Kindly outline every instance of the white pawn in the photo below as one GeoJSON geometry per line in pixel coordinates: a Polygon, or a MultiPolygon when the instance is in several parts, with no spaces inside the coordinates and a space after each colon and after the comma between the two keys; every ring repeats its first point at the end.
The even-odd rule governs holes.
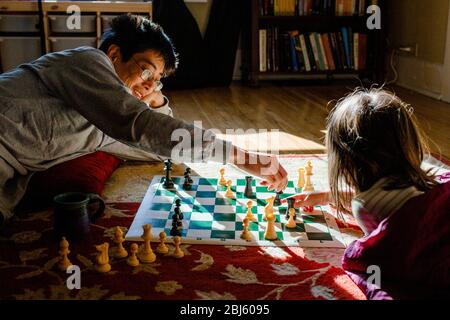
{"type": "Polygon", "coordinates": [[[128,259],[127,260],[128,265],[135,267],[139,266],[139,261],[137,257],[138,247],[139,246],[135,243],[132,243],[130,247],[130,251],[131,253],[128,259]]]}
{"type": "Polygon", "coordinates": [[[179,236],[175,236],[174,239],[175,250],[173,254],[173,256],[177,258],[181,258],[184,257],[184,253],[181,249],[180,247],[181,241],[181,237],[179,236]]]}
{"type": "Polygon", "coordinates": [[[249,230],[249,219],[247,218],[246,217],[243,221],[243,231],[241,235],[241,239],[248,241],[250,241],[252,239],[249,230]]]}
{"type": "Polygon", "coordinates": [[[223,186],[226,186],[227,184],[227,182],[224,177],[225,169],[223,168],[222,167],[219,171],[221,178],[220,176],[219,184],[223,186]]]}
{"type": "Polygon", "coordinates": [[[65,237],[63,237],[60,243],[60,248],[59,252],[61,259],[58,265],[59,269],[62,271],[66,271],[68,267],[72,265],[68,257],[68,255],[70,252],[69,248],[69,244],[65,237]]]}
{"type": "Polygon", "coordinates": [[[157,247],[156,251],[161,254],[167,254],[169,250],[165,243],[165,241],[167,237],[166,233],[164,231],[159,234],[159,236],[160,242],[157,247]]]}
{"type": "Polygon", "coordinates": [[[247,209],[248,207],[247,213],[245,217],[245,219],[248,219],[250,221],[257,221],[257,220],[253,213],[252,212],[252,201],[248,201],[247,204],[247,209]]]}
{"type": "Polygon", "coordinates": [[[294,218],[295,214],[295,210],[294,208],[290,208],[289,211],[289,218],[287,224],[286,222],[286,227],[289,228],[296,228],[296,222],[294,218]]]}
{"type": "Polygon", "coordinates": [[[227,190],[225,194],[225,196],[229,198],[233,198],[234,196],[233,191],[232,193],[231,186],[232,182],[233,181],[229,180],[227,182],[227,190]]]}
{"type": "Polygon", "coordinates": [[[264,236],[265,239],[270,240],[277,240],[278,237],[276,232],[275,229],[275,220],[276,218],[274,214],[269,214],[267,217],[267,224],[264,236]]]}

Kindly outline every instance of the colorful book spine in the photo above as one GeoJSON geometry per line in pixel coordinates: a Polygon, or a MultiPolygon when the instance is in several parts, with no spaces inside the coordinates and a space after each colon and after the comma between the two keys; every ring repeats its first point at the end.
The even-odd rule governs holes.
{"type": "Polygon", "coordinates": [[[300,43],[302,48],[302,52],[305,64],[305,69],[308,73],[309,72],[312,70],[309,58],[308,51],[305,40],[305,36],[302,34],[299,35],[300,43]]]}
{"type": "Polygon", "coordinates": [[[342,27],[341,29],[342,33],[342,37],[344,45],[346,61],[348,68],[352,68],[351,55],[350,50],[349,33],[347,28],[346,27],[342,27]]]}
{"type": "Polygon", "coordinates": [[[259,30],[259,52],[260,72],[266,72],[267,70],[267,30],[263,29],[259,30]]]}
{"type": "Polygon", "coordinates": [[[319,48],[319,57],[320,57],[324,67],[323,71],[324,70],[329,70],[329,66],[326,55],[322,40],[322,38],[320,34],[316,33],[315,36],[316,40],[319,45],[318,50],[319,48]]]}

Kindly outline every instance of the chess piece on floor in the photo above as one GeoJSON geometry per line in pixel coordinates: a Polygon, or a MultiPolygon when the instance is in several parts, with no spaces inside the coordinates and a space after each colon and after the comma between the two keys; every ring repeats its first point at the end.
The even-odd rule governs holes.
{"type": "Polygon", "coordinates": [[[124,258],[128,256],[128,252],[126,250],[123,246],[123,243],[125,240],[123,236],[123,232],[120,227],[116,227],[115,232],[114,242],[117,244],[117,247],[115,248],[114,257],[119,258],[124,258]]]}
{"type": "Polygon", "coordinates": [[[177,236],[175,236],[174,239],[175,250],[173,254],[173,256],[177,258],[181,258],[184,257],[184,253],[181,249],[180,247],[181,241],[181,237],[177,236]]]}
{"type": "Polygon", "coordinates": [[[140,237],[144,240],[144,244],[143,249],[139,256],[140,260],[144,263],[151,263],[155,261],[156,260],[156,256],[153,252],[151,245],[152,236],[151,233],[151,224],[147,224],[143,226],[143,231],[144,229],[143,235],[140,237]]]}
{"type": "Polygon", "coordinates": [[[274,210],[273,211],[273,206],[275,198],[276,197],[272,196],[266,199],[267,203],[264,209],[264,213],[263,220],[267,221],[267,216],[271,214],[273,214],[274,210]]]}
{"type": "Polygon", "coordinates": [[[229,198],[233,198],[234,196],[234,195],[231,189],[232,182],[233,181],[229,180],[227,182],[227,190],[225,194],[225,196],[229,198]]]}
{"type": "Polygon", "coordinates": [[[285,226],[288,228],[296,228],[295,214],[295,210],[294,208],[290,208],[288,213],[289,217],[289,219],[286,224],[285,226]]]}
{"type": "Polygon", "coordinates": [[[306,192],[314,192],[314,188],[311,181],[311,176],[313,175],[311,161],[307,161],[307,164],[305,168],[306,173],[306,180],[304,189],[301,191],[306,192]]]}
{"type": "Polygon", "coordinates": [[[60,247],[59,254],[61,258],[60,263],[59,261],[58,268],[62,271],[66,271],[68,267],[72,265],[72,264],[68,258],[68,255],[70,252],[69,248],[69,244],[65,237],[64,236],[60,242],[60,247]]]}
{"type": "Polygon", "coordinates": [[[281,200],[280,195],[283,194],[283,191],[278,191],[280,192],[277,192],[275,197],[274,204],[276,206],[280,206],[281,204],[281,200]]]}
{"type": "Polygon", "coordinates": [[[248,201],[247,204],[247,213],[245,217],[245,219],[248,219],[250,221],[257,221],[257,219],[254,215],[252,211],[252,205],[253,207],[252,201],[248,201]]]}
{"type": "Polygon", "coordinates": [[[167,236],[165,232],[160,232],[159,236],[160,242],[157,247],[156,251],[161,254],[167,254],[169,250],[166,244],[165,245],[165,241],[167,237],[167,236]]]}
{"type": "Polygon", "coordinates": [[[174,188],[174,184],[171,178],[170,173],[172,170],[172,163],[170,159],[168,159],[164,161],[165,167],[165,173],[166,173],[163,185],[164,188],[169,189],[170,189],[174,188]]]}
{"type": "Polygon", "coordinates": [[[225,171],[224,167],[223,169],[222,167],[219,171],[221,178],[220,176],[219,184],[223,186],[226,186],[227,184],[227,182],[224,177],[225,171]]]}
{"type": "Polygon", "coordinates": [[[130,247],[130,255],[128,259],[127,260],[127,264],[133,267],[135,267],[139,266],[139,261],[137,257],[138,247],[139,246],[135,243],[132,243],[130,247]]]}
{"type": "Polygon", "coordinates": [[[246,217],[243,221],[243,232],[241,234],[241,239],[248,241],[252,240],[251,239],[251,235],[249,231],[249,219],[247,218],[246,217]]]}
{"type": "Polygon", "coordinates": [[[246,183],[244,192],[244,196],[247,198],[253,198],[254,194],[253,193],[252,185],[253,177],[251,176],[247,176],[245,177],[246,183]]]}
{"type": "Polygon", "coordinates": [[[299,178],[298,176],[297,188],[303,188],[305,185],[305,172],[304,168],[299,168],[298,170],[299,178]]]}
{"type": "Polygon", "coordinates": [[[267,224],[266,229],[264,234],[264,238],[268,240],[277,240],[278,238],[277,234],[275,230],[275,220],[276,218],[274,214],[272,213],[267,216],[267,224]]]}
{"type": "Polygon", "coordinates": [[[289,198],[287,198],[288,206],[286,213],[286,219],[289,219],[289,213],[290,209],[294,209],[294,220],[296,217],[295,212],[295,208],[294,206],[295,202],[295,198],[291,197],[289,198]]]}
{"type": "Polygon", "coordinates": [[[95,268],[98,272],[102,273],[106,273],[110,271],[111,270],[111,266],[109,263],[109,243],[105,242],[104,244],[94,246],[99,253],[96,258],[96,262],[95,268]]]}

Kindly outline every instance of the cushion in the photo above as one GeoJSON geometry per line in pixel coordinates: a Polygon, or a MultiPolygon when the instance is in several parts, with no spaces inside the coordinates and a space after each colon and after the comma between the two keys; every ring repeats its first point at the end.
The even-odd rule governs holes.
{"type": "Polygon", "coordinates": [[[22,201],[22,206],[34,208],[51,205],[54,196],[61,193],[73,191],[95,193],[101,195],[106,182],[121,162],[118,158],[112,155],[100,151],[94,153],[85,155],[54,166],[44,171],[35,173],[32,177],[28,186],[26,194],[22,201]]]}

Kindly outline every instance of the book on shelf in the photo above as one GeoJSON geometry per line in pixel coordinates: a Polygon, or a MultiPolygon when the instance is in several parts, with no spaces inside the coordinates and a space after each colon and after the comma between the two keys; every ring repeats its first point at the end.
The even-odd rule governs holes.
{"type": "Polygon", "coordinates": [[[363,33],[355,32],[349,27],[343,27],[339,31],[322,33],[316,32],[303,32],[300,30],[293,30],[287,31],[281,30],[277,27],[271,27],[259,30],[259,59],[259,68],[260,72],[278,72],[276,71],[293,72],[336,71],[351,70],[356,71],[365,70],[366,66],[367,52],[367,35],[363,33]]]}
{"type": "Polygon", "coordinates": [[[322,15],[329,16],[333,15],[338,16],[365,16],[367,6],[374,4],[378,4],[376,0],[259,0],[259,12],[261,16],[303,16],[322,15]]]}

